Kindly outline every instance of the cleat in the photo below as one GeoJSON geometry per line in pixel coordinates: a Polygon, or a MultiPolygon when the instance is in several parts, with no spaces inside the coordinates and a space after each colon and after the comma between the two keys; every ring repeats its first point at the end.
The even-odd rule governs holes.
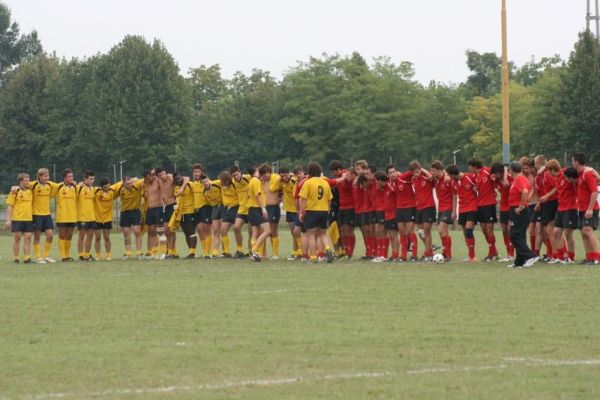
{"type": "Polygon", "coordinates": [[[332,249],[328,249],[327,251],[326,249],[326,262],[328,263],[332,263],[334,260],[334,256],[332,251],[330,250],[332,249]]]}
{"type": "Polygon", "coordinates": [[[553,258],[546,262],[549,264],[558,264],[563,262],[559,259],[558,259],[553,258]]]}
{"type": "Polygon", "coordinates": [[[90,255],[90,256],[86,258],[86,261],[96,261],[96,259],[94,257],[90,255]]]}
{"type": "Polygon", "coordinates": [[[111,257],[107,257],[106,256],[105,261],[112,261],[112,258],[111,257]]]}
{"type": "Polygon", "coordinates": [[[449,257],[444,256],[444,260],[443,262],[445,263],[450,262],[453,260],[449,257]]]}
{"type": "Polygon", "coordinates": [[[377,257],[373,259],[372,258],[371,262],[378,263],[384,262],[388,260],[387,259],[383,257],[377,257]]]}
{"type": "Polygon", "coordinates": [[[167,259],[167,255],[166,254],[162,254],[159,256],[158,257],[159,260],[163,260],[167,259]]]}
{"type": "Polygon", "coordinates": [[[565,265],[573,264],[575,263],[574,260],[571,259],[567,257],[565,259],[560,262],[565,265]]]}
{"type": "Polygon", "coordinates": [[[19,259],[15,259],[14,258],[13,263],[18,264],[20,263],[20,260],[19,259]]]}
{"type": "Polygon", "coordinates": [[[261,258],[259,254],[258,253],[253,251],[252,254],[252,260],[253,258],[255,262],[261,262],[261,258]]]}
{"type": "Polygon", "coordinates": [[[79,256],[79,261],[86,261],[86,258],[83,256],[79,256]]]}
{"type": "Polygon", "coordinates": [[[289,261],[295,261],[297,258],[297,256],[293,255],[291,255],[287,257],[286,260],[289,261]]]}
{"type": "Polygon", "coordinates": [[[222,256],[222,258],[232,258],[232,255],[229,253],[223,253],[222,256]]]}
{"type": "Polygon", "coordinates": [[[507,262],[511,262],[515,259],[511,256],[508,256],[499,260],[498,261],[506,263],[507,262]]]}
{"type": "Polygon", "coordinates": [[[366,256],[362,256],[361,259],[362,260],[372,260],[373,258],[374,257],[370,256],[364,255],[366,256]]]}
{"type": "MultiPolygon", "coordinates": [[[[591,266],[595,266],[600,264],[600,261],[598,260],[589,260],[587,264],[585,265],[591,266]]],[[[27,262],[26,260],[25,262],[27,262]]]]}
{"type": "Polygon", "coordinates": [[[467,258],[463,259],[463,262],[470,263],[476,263],[478,261],[477,258],[473,257],[475,258],[465,257],[467,258]]]}
{"type": "Polygon", "coordinates": [[[36,263],[41,264],[47,264],[46,260],[45,260],[42,258],[38,258],[36,261],[36,263]]]}
{"type": "Polygon", "coordinates": [[[45,257],[44,260],[45,261],[48,263],[56,263],[56,261],[50,257],[45,257]]]}
{"type": "Polygon", "coordinates": [[[125,255],[121,258],[124,260],[128,260],[132,257],[131,256],[125,255]]]}
{"type": "Polygon", "coordinates": [[[535,263],[539,261],[539,256],[535,256],[525,261],[524,265],[523,263],[523,268],[527,268],[532,267],[535,263]]]}
{"type": "Polygon", "coordinates": [[[583,260],[580,262],[579,261],[579,265],[587,265],[589,261],[590,261],[592,260],[585,259],[583,260]]]}
{"type": "Polygon", "coordinates": [[[508,267],[506,268],[514,268],[518,267],[514,264],[510,264],[506,266],[508,267]]]}
{"type": "Polygon", "coordinates": [[[384,261],[389,262],[396,262],[400,259],[399,258],[391,257],[386,260],[384,261]]]}
{"type": "Polygon", "coordinates": [[[26,264],[28,264],[32,262],[30,258],[26,258],[28,259],[24,259],[23,263],[26,264]]]}
{"type": "Polygon", "coordinates": [[[174,258],[173,255],[169,254],[168,253],[165,257],[165,259],[172,259],[174,258]]]}
{"type": "Polygon", "coordinates": [[[318,263],[321,263],[326,261],[328,259],[325,257],[318,257],[317,260],[318,263]]]}
{"type": "Polygon", "coordinates": [[[181,257],[177,254],[173,254],[172,257],[174,259],[178,259],[181,257]]]}
{"type": "Polygon", "coordinates": [[[64,260],[64,261],[69,262],[74,262],[75,260],[71,257],[66,257],[64,260]]]}
{"type": "Polygon", "coordinates": [[[279,260],[279,256],[272,256],[271,258],[270,256],[270,260],[275,260],[273,261],[279,260]]]}
{"type": "Polygon", "coordinates": [[[412,255],[409,259],[410,262],[418,262],[418,258],[414,255],[412,255]]]}
{"type": "Polygon", "coordinates": [[[420,262],[430,262],[432,261],[432,257],[428,256],[424,256],[422,257],[417,261],[420,262]]]}
{"type": "Polygon", "coordinates": [[[208,254],[202,256],[204,257],[201,258],[206,259],[211,259],[212,258],[211,255],[206,255],[208,254]]]}
{"type": "Polygon", "coordinates": [[[193,259],[195,258],[195,254],[194,253],[190,253],[184,258],[189,259],[193,259]]]}

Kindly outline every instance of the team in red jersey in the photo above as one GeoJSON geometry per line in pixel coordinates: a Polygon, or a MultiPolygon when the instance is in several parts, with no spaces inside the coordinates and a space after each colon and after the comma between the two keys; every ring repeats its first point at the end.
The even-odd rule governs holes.
{"type": "Polygon", "coordinates": [[[498,253],[495,244],[494,224],[497,222],[496,201],[496,190],[495,176],[490,172],[490,168],[484,166],[479,159],[473,158],[468,161],[468,171],[473,174],[474,180],[477,190],[477,219],[481,226],[483,234],[488,244],[489,248],[488,254],[483,261],[494,261],[498,260],[498,253]]]}

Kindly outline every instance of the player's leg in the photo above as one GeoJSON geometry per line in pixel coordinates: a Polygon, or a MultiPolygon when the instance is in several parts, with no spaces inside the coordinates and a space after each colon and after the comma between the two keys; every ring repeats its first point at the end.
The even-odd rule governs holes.
{"type": "Polygon", "coordinates": [[[223,220],[221,223],[220,237],[221,239],[223,250],[223,256],[229,258],[232,254],[230,248],[230,243],[228,233],[232,225],[231,222],[223,220]]]}
{"type": "Polygon", "coordinates": [[[203,242],[202,241],[203,247],[203,254],[204,258],[210,258],[211,254],[213,237],[211,229],[212,227],[212,220],[207,222],[202,222],[200,228],[202,232],[203,242]]]}
{"type": "Polygon", "coordinates": [[[135,242],[136,252],[136,256],[140,257],[142,254],[142,242],[141,225],[133,225],[132,230],[134,236],[135,242]]]}
{"type": "Polygon", "coordinates": [[[34,234],[31,232],[24,232],[23,235],[23,246],[24,258],[25,262],[31,261],[30,260],[32,236],[34,234]]]}
{"type": "Polygon", "coordinates": [[[85,252],[84,247],[85,233],[85,229],[82,228],[82,223],[78,223],[78,231],[77,248],[79,260],[84,260],[85,256],[84,255],[85,252]]]}
{"type": "MultiPolygon", "coordinates": [[[[42,231],[37,225],[38,224],[34,224],[33,241],[34,251],[34,255],[37,262],[39,262],[43,261],[43,259],[41,249],[40,242],[42,231]]],[[[36,217],[34,217],[34,222],[36,219],[36,217]]]]}
{"type": "Polygon", "coordinates": [[[213,219],[211,223],[212,245],[211,257],[218,257],[219,253],[219,250],[221,246],[221,228],[222,222],[220,218],[218,219],[213,219]]]}
{"type": "Polygon", "coordinates": [[[132,252],[131,233],[131,227],[127,226],[128,227],[122,227],[122,231],[124,239],[125,253],[125,258],[128,258],[132,256],[132,252]]]}
{"type": "Polygon", "coordinates": [[[65,227],[65,233],[64,231],[65,237],[65,254],[68,261],[72,261],[73,260],[70,255],[71,251],[71,244],[74,230],[74,226],[72,225],[68,225],[70,226],[65,227]]]}
{"type": "Polygon", "coordinates": [[[425,237],[425,250],[424,255],[427,259],[433,256],[432,243],[432,223],[430,222],[424,222],[422,225],[425,237]]]}
{"type": "Polygon", "coordinates": [[[13,242],[12,244],[13,258],[15,262],[19,262],[20,256],[20,242],[23,235],[23,233],[19,231],[15,231],[14,233],[13,231],[13,242]]]}
{"type": "Polygon", "coordinates": [[[92,240],[93,240],[95,228],[91,227],[86,230],[85,235],[85,244],[84,242],[85,252],[88,259],[93,260],[91,253],[92,240]]]}
{"type": "Polygon", "coordinates": [[[52,246],[53,240],[54,230],[52,226],[52,221],[50,217],[48,222],[49,222],[50,226],[44,230],[45,235],[44,252],[44,257],[45,261],[52,263],[56,262],[55,261],[55,260],[50,257],[50,254],[52,246]]]}
{"type": "Polygon", "coordinates": [[[574,233],[574,229],[569,228],[565,228],[564,231],[564,236],[566,244],[566,256],[572,263],[575,259],[575,252],[574,233]]]}
{"type": "Polygon", "coordinates": [[[101,260],[102,256],[101,255],[101,245],[102,233],[102,229],[96,229],[94,233],[94,247],[96,259],[101,260]]]}
{"type": "MultiPolygon", "coordinates": [[[[257,237],[256,236],[256,241],[252,248],[253,253],[257,252],[271,233],[270,230],[270,225],[268,221],[262,223],[259,228],[259,233],[257,237]]],[[[255,233],[254,226],[252,231],[254,236],[255,233]]]]}
{"type": "Polygon", "coordinates": [[[234,235],[236,243],[236,250],[235,257],[238,258],[242,256],[243,256],[243,243],[242,228],[245,222],[242,218],[238,216],[235,221],[234,228],[234,235]]]}
{"type": "Polygon", "coordinates": [[[318,228],[316,228],[315,233],[320,244],[322,250],[325,253],[327,262],[330,263],[334,261],[334,255],[331,248],[331,244],[327,232],[327,217],[326,213],[323,217],[323,221],[320,222],[318,228]]]}
{"type": "Polygon", "coordinates": [[[560,227],[554,226],[553,227],[550,237],[552,241],[553,252],[552,257],[551,263],[560,262],[564,260],[566,250],[563,246],[562,240],[563,232],[562,224],[560,227]]]}
{"type": "Polygon", "coordinates": [[[442,245],[442,252],[445,260],[449,261],[452,257],[452,244],[451,237],[449,233],[449,226],[448,219],[445,217],[439,219],[438,224],[438,232],[442,245]]]}
{"type": "Polygon", "coordinates": [[[102,229],[102,234],[104,239],[105,255],[106,260],[110,261],[112,259],[111,252],[110,230],[111,229],[102,229]]]}

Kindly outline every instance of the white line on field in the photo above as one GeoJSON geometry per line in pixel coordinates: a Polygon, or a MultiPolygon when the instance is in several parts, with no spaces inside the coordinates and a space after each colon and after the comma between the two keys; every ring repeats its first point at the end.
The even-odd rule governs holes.
{"type": "Polygon", "coordinates": [[[258,386],[264,387],[286,385],[302,382],[310,382],[340,380],[350,380],[366,378],[378,378],[403,375],[401,374],[414,375],[480,371],[523,367],[530,368],[568,366],[600,366],[600,359],[578,360],[551,360],[532,358],[522,358],[513,357],[504,359],[505,363],[479,366],[445,367],[441,367],[407,370],[403,372],[391,372],[387,371],[375,372],[360,372],[333,374],[329,374],[321,376],[299,376],[284,378],[272,379],[245,380],[210,384],[188,385],[178,385],[149,388],[128,388],[84,393],[52,393],[28,396],[23,399],[36,400],[46,400],[59,398],[80,397],[84,398],[95,397],[102,397],[124,395],[139,395],[161,393],[170,393],[188,391],[198,391],[217,390],[258,386]]]}
{"type": "Polygon", "coordinates": [[[323,289],[276,289],[274,290],[270,290],[258,291],[248,292],[251,294],[271,294],[286,293],[307,292],[318,292],[322,290],[323,289]]]}

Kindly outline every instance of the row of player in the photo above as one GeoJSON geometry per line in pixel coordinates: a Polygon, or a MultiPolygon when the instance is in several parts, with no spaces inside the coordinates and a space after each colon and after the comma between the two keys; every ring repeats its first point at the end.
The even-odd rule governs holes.
{"type": "Polygon", "coordinates": [[[574,153],[572,167],[562,168],[557,160],[547,160],[539,155],[533,161],[525,157],[508,168],[498,163],[486,167],[477,159],[468,160],[468,172],[462,173],[456,165],[445,167],[437,160],[427,170],[416,161],[411,162],[406,172],[400,172],[391,164],[382,172],[362,160],[347,169],[337,160],[330,163],[331,178],[324,178],[318,163],[309,163],[306,170],[298,166],[292,171],[282,167],[276,175],[266,163],[243,174],[237,166],[221,172],[216,180],[207,179],[200,164],[193,165],[191,177],[181,177],[158,168],[144,173],[142,179],[128,178],[111,185],[105,177],[96,188],[94,173],[85,172],[81,183],[75,184],[72,170],[65,170],[62,183],[50,182],[47,168],[39,169],[36,181],[30,181],[27,174],[19,174],[19,185],[13,188],[7,200],[9,206],[7,221],[14,233],[13,250],[15,261],[19,261],[19,242],[24,237],[24,260],[29,263],[29,243],[33,233],[35,258],[38,263],[54,262],[49,256],[54,228],[50,210],[50,198],[56,198],[56,221],[59,231],[59,252],[63,261],[71,261],[71,243],[74,227],[79,227],[78,250],[80,260],[92,260],[91,247],[95,235],[96,259],[102,258],[100,252],[101,238],[105,238],[105,259],[111,259],[110,235],[115,199],[120,198],[120,225],[123,231],[127,258],[133,257],[131,235],[133,234],[137,258],[177,258],[175,233],[181,226],[189,251],[187,257],[194,258],[199,237],[206,258],[245,256],[242,235],[243,224],[250,226],[248,251],[257,262],[265,255],[264,242],[270,237],[274,259],[279,257],[278,225],[282,206],[293,237],[293,252],[289,259],[333,260],[334,256],[352,258],[356,241],[354,230],[358,226],[365,242],[366,257],[376,262],[417,260],[419,246],[414,226],[420,227],[424,247],[422,261],[429,261],[433,258],[432,227],[437,221],[444,261],[452,259],[452,241],[447,228],[457,220],[462,227],[468,252],[467,262],[476,261],[474,228],[478,222],[489,248],[485,261],[499,260],[494,231],[499,196],[500,220],[507,253],[506,261],[512,261],[517,247],[516,267],[532,263],[543,243],[547,246],[546,261],[570,263],[575,259],[573,230],[580,227],[586,253],[584,262],[595,264],[600,260],[600,248],[594,234],[598,217],[597,191],[598,173],[586,166],[585,153],[574,153]],[[523,247],[525,234],[518,234],[526,217],[532,248],[523,247]],[[237,251],[231,252],[228,233],[233,228],[237,251]],[[142,254],[142,233],[147,230],[147,253],[142,254]],[[44,253],[39,247],[42,234],[46,237],[44,253]],[[526,184],[515,185],[518,176],[526,184]]]}

